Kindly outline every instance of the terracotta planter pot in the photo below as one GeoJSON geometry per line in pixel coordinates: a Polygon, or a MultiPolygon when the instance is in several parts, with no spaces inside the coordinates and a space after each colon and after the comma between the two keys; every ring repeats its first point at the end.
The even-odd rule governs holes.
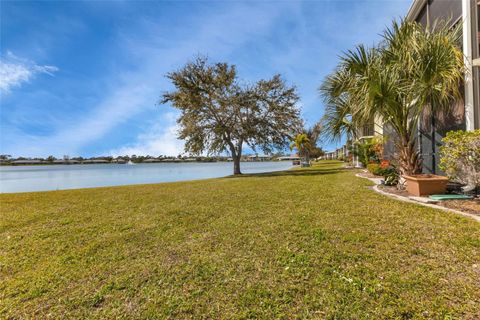
{"type": "Polygon", "coordinates": [[[416,196],[423,196],[435,194],[445,194],[448,178],[443,176],[422,174],[423,175],[403,176],[406,179],[407,183],[406,189],[409,194],[416,196]]]}

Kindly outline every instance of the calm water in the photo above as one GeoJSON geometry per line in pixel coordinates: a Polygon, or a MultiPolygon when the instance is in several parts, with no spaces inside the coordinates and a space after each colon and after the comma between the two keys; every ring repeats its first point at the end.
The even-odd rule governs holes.
{"type": "MultiPolygon", "coordinates": [[[[6,166],[0,167],[0,192],[4,193],[54,190],[138,184],[166,182],[212,178],[231,175],[233,171],[233,164],[226,162],[218,162],[214,163],[159,163],[130,165],[120,164],[65,165],[35,166],[6,166]]],[[[291,165],[291,161],[281,162],[241,162],[242,173],[255,173],[276,171],[288,169],[291,165]]]]}

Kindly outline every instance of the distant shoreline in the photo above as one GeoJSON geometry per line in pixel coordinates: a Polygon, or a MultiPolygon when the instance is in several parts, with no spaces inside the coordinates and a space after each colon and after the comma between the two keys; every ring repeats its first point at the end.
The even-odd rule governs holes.
{"type": "MultiPolygon", "coordinates": [[[[0,167],[35,166],[45,166],[68,165],[129,165],[148,164],[171,163],[210,163],[225,162],[229,163],[234,161],[228,160],[214,160],[206,161],[170,160],[162,160],[160,161],[136,162],[129,163],[127,162],[114,162],[116,161],[109,162],[61,162],[57,163],[45,162],[34,163],[36,162],[14,163],[0,163],[0,167]]],[[[241,163],[262,162],[286,162],[292,160],[285,160],[273,159],[271,160],[242,160],[241,163]]]]}

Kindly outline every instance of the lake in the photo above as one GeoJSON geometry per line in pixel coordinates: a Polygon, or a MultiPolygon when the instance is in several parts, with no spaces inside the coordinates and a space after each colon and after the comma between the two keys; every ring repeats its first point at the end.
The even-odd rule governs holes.
{"type": "MultiPolygon", "coordinates": [[[[192,163],[155,163],[130,165],[122,164],[61,165],[17,166],[0,166],[0,193],[26,192],[98,187],[167,182],[191,180],[221,177],[231,175],[233,171],[233,162],[221,162],[205,163],[196,162],[192,163]]],[[[256,173],[286,170],[292,166],[291,161],[279,161],[275,162],[241,162],[242,173],[256,173]]]]}

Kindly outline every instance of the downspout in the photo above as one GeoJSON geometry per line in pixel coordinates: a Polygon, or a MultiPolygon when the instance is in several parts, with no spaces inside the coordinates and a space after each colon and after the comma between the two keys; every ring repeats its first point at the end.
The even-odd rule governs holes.
{"type": "Polygon", "coordinates": [[[433,105],[430,102],[431,110],[431,135],[432,143],[431,147],[432,151],[432,174],[436,174],[436,130],[435,125],[436,127],[436,122],[433,105]]]}
{"type": "Polygon", "coordinates": [[[463,47],[464,61],[466,69],[465,78],[465,107],[466,129],[468,131],[473,131],[475,128],[474,105],[473,101],[474,101],[473,73],[472,56],[473,49],[472,38],[472,31],[471,0],[462,0],[462,10],[463,32],[463,47]]]}
{"type": "Polygon", "coordinates": [[[418,121],[417,126],[417,146],[418,152],[420,156],[422,159],[422,167],[421,169],[423,174],[423,160],[422,143],[422,130],[421,121],[418,121]]]}
{"type": "MultiPolygon", "coordinates": [[[[431,162],[432,168],[432,174],[436,174],[436,122],[433,104],[430,101],[431,115],[431,150],[432,158],[431,162]]],[[[429,0],[427,4],[427,30],[430,30],[430,7],[431,1],[429,0]]]]}

